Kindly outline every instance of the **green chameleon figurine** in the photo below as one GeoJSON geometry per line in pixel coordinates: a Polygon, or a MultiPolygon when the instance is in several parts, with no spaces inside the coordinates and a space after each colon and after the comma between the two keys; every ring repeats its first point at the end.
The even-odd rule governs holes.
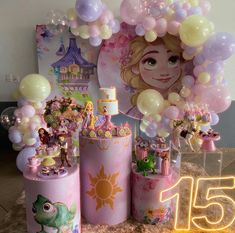
{"type": "Polygon", "coordinates": [[[147,173],[147,171],[152,171],[153,174],[157,173],[156,172],[155,166],[156,164],[155,159],[153,155],[148,155],[147,157],[142,160],[137,160],[137,172],[143,172],[143,175],[145,176],[149,175],[147,173]]]}
{"type": "Polygon", "coordinates": [[[70,211],[65,204],[57,202],[53,203],[49,200],[41,195],[37,195],[37,200],[33,203],[33,207],[32,210],[34,214],[34,218],[37,223],[41,225],[41,231],[36,233],[48,233],[44,230],[44,226],[51,227],[55,228],[58,231],[55,233],[61,233],[61,227],[64,226],[71,228],[73,227],[72,219],[73,220],[74,219],[76,212],[76,206],[74,205],[73,204],[70,211]]]}

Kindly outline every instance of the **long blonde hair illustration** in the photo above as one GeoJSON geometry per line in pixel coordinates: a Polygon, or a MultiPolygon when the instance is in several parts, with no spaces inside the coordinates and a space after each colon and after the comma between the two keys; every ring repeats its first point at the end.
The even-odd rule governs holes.
{"type": "Polygon", "coordinates": [[[168,90],[175,86],[180,80],[182,75],[182,71],[181,62],[183,61],[182,54],[181,42],[179,38],[166,33],[164,37],[156,39],[154,42],[148,42],[142,37],[137,37],[129,42],[130,53],[131,55],[129,59],[126,63],[121,65],[121,77],[124,83],[128,86],[134,89],[135,91],[131,98],[131,102],[132,106],[136,106],[137,99],[139,94],[144,90],[149,89],[156,89],[164,96],[168,90]],[[161,60],[160,56],[168,56],[162,59],[161,60]],[[160,47],[156,51],[156,46],[160,47]]]}

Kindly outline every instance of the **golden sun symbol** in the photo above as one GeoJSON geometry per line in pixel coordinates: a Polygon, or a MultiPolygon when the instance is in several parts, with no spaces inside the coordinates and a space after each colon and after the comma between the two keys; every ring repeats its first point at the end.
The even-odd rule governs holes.
{"type": "Polygon", "coordinates": [[[124,191],[117,185],[116,180],[117,176],[118,178],[119,172],[108,175],[105,174],[104,170],[104,166],[102,165],[100,170],[96,177],[91,177],[93,176],[89,173],[88,172],[91,186],[91,190],[87,191],[86,193],[94,199],[96,199],[96,210],[103,207],[106,203],[107,204],[109,205],[112,210],[113,208],[113,203],[115,198],[115,194],[124,191]]]}

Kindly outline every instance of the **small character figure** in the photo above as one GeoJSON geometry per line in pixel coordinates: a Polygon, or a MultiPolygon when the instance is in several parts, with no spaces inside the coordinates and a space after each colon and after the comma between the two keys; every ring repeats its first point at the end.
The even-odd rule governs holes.
{"type": "Polygon", "coordinates": [[[161,174],[164,176],[168,176],[170,171],[170,165],[169,156],[164,156],[162,159],[161,170],[161,174]]]}
{"type": "Polygon", "coordinates": [[[42,145],[49,145],[51,136],[44,128],[40,128],[38,131],[39,137],[40,140],[42,145]]]}
{"type": "Polygon", "coordinates": [[[136,159],[138,160],[142,160],[147,157],[150,145],[149,141],[144,139],[140,137],[139,136],[136,140],[136,159]]]}
{"type": "Polygon", "coordinates": [[[70,211],[66,205],[60,202],[53,203],[53,202],[49,200],[45,197],[41,195],[37,195],[37,200],[33,203],[32,210],[32,211],[34,215],[34,219],[37,223],[41,225],[41,231],[37,232],[39,233],[47,233],[44,229],[45,225],[47,227],[55,228],[56,229],[56,233],[62,233],[61,228],[65,226],[69,228],[70,229],[72,229],[73,225],[73,220],[75,216],[76,212],[76,204],[72,205],[70,211]]]}
{"type": "Polygon", "coordinates": [[[87,129],[85,128],[91,129],[95,129],[95,127],[96,117],[94,116],[93,109],[93,103],[91,101],[87,101],[85,104],[84,110],[82,112],[83,123],[82,128],[87,129]]]}
{"type": "Polygon", "coordinates": [[[68,167],[71,167],[71,164],[69,163],[68,156],[68,144],[65,138],[65,135],[59,135],[58,138],[58,144],[60,147],[60,155],[61,163],[60,167],[64,167],[64,162],[66,162],[68,167]]]}
{"type": "Polygon", "coordinates": [[[143,172],[143,175],[146,176],[147,176],[147,171],[151,171],[153,174],[156,173],[155,165],[156,165],[155,159],[153,155],[148,155],[147,157],[142,160],[137,160],[137,172],[143,172]]]}

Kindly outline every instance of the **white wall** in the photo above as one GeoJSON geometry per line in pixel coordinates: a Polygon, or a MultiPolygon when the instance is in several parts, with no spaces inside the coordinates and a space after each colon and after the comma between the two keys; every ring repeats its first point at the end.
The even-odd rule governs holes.
{"type": "MultiPolygon", "coordinates": [[[[5,81],[5,77],[21,78],[30,73],[37,71],[36,53],[34,35],[35,24],[45,23],[46,15],[50,9],[55,9],[66,10],[75,5],[75,0],[0,0],[0,101],[8,101],[12,99],[11,94],[18,84],[10,83],[5,81]]],[[[223,1],[221,0],[211,0],[213,7],[210,17],[216,26],[216,31],[225,31],[233,33],[235,36],[235,26],[234,28],[235,16],[234,12],[235,6],[235,0],[229,0],[223,1]]],[[[233,98],[235,100],[235,93],[232,88],[235,87],[235,60],[235,56],[227,62],[226,69],[226,77],[230,85],[233,98]]],[[[117,16],[121,0],[103,0],[113,11],[114,9],[117,16]]]]}

